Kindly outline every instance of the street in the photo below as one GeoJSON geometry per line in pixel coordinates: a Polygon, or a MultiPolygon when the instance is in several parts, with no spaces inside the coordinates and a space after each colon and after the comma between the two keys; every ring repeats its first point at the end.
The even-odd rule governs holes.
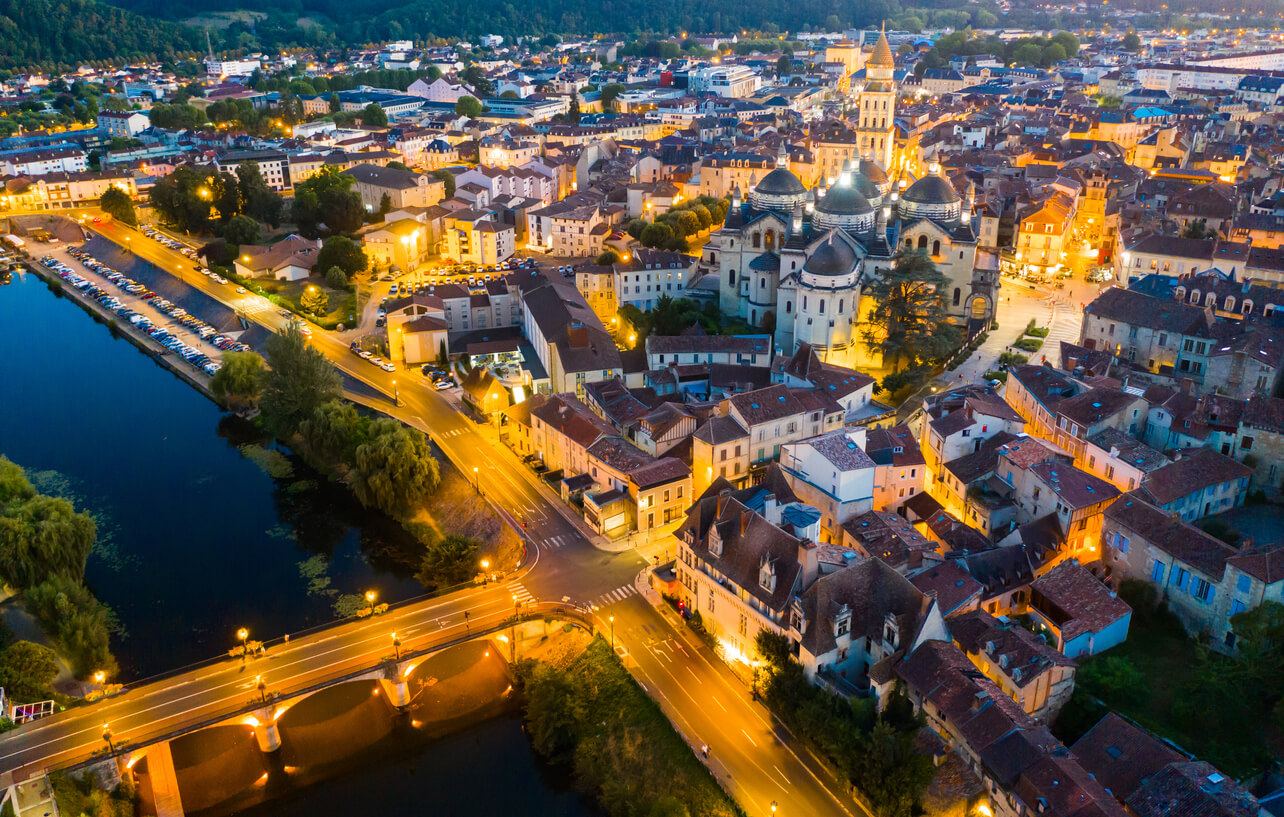
{"type": "MultiPolygon", "coordinates": [[[[625,661],[692,746],[711,745],[710,766],[750,815],[767,815],[774,800],[785,814],[859,814],[862,810],[809,759],[776,731],[762,706],[750,700],[750,690],[680,624],[665,616],[639,595],[635,580],[648,563],[636,550],[611,553],[597,549],[556,496],[504,446],[493,444],[415,371],[384,372],[352,354],[345,341],[315,329],[310,342],[344,374],[374,389],[383,398],[355,397],[425,432],[466,478],[474,474],[482,496],[529,538],[527,562],[504,580],[520,582],[524,598],[549,602],[570,601],[593,604],[602,623],[615,616],[615,640],[627,657],[625,661]]],[[[216,666],[178,684],[172,679],[81,710],[74,710],[0,737],[0,769],[8,770],[43,759],[46,763],[87,751],[101,743],[101,724],[107,720],[121,740],[159,731],[243,699],[246,691],[237,689],[238,669],[216,666]],[[197,682],[199,693],[176,689],[197,682]]],[[[334,674],[335,663],[368,661],[378,655],[391,623],[423,627],[461,613],[474,600],[481,604],[509,604],[509,590],[491,602],[494,590],[469,593],[397,612],[403,618],[344,625],[340,643],[324,647],[290,645],[290,675],[266,677],[272,684],[299,683],[312,673],[334,674]]],[[[248,320],[275,331],[290,321],[263,299],[190,273],[191,260],[117,223],[102,223],[92,228],[145,262],[182,277],[186,284],[235,309],[248,320]]]]}

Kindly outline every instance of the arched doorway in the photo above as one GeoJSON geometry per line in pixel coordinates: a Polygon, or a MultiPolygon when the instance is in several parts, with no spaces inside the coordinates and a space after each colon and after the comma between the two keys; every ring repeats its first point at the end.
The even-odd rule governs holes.
{"type": "Polygon", "coordinates": [[[988,313],[988,303],[984,297],[975,297],[972,302],[971,307],[971,318],[978,320],[985,319],[988,313]]]}

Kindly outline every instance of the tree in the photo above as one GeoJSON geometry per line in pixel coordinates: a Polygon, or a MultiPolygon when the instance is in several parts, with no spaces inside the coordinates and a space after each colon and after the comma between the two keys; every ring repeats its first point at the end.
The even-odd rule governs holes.
{"type": "Polygon", "coordinates": [[[284,205],[281,196],[267,185],[256,162],[242,162],[237,168],[236,172],[243,213],[261,222],[275,227],[280,224],[284,205]]]}
{"type": "Polygon", "coordinates": [[[640,240],[643,232],[650,224],[645,219],[639,218],[631,219],[626,228],[626,233],[635,239],[640,240]]]}
{"type": "Polygon", "coordinates": [[[381,219],[387,215],[392,209],[392,203],[389,194],[385,192],[382,194],[378,211],[378,215],[381,219]]]}
{"type": "Polygon", "coordinates": [[[600,253],[595,260],[595,264],[602,266],[608,266],[620,261],[619,255],[612,249],[608,249],[600,253]]]}
{"type": "Polygon", "coordinates": [[[788,55],[783,55],[777,59],[776,70],[776,74],[778,78],[791,74],[793,71],[793,59],[788,55]]]}
{"type": "MultiPolygon", "coordinates": [[[[35,494],[26,500],[5,504],[0,521],[0,579],[18,589],[29,588],[57,574],[78,581],[83,577],[85,564],[96,537],[96,526],[92,516],[75,511],[71,503],[61,498],[35,494]]],[[[18,467],[0,456],[0,467],[18,467]]]]}
{"type": "Polygon", "coordinates": [[[308,285],[300,298],[300,308],[307,313],[314,315],[324,314],[329,308],[329,296],[326,291],[314,285],[308,285]]]}
{"type": "Polygon", "coordinates": [[[456,114],[471,119],[477,118],[483,112],[483,107],[479,100],[471,96],[463,96],[455,103],[455,110],[456,114]]]}
{"type": "Polygon", "coordinates": [[[893,267],[871,285],[868,291],[876,305],[863,329],[863,339],[870,351],[880,353],[895,372],[905,365],[914,365],[943,358],[960,344],[960,329],[949,322],[946,294],[948,279],[938,271],[929,257],[917,251],[902,251],[896,256],[893,267]]]}
{"type": "Polygon", "coordinates": [[[100,204],[104,212],[111,216],[116,220],[132,226],[136,225],[137,221],[133,201],[127,192],[115,186],[111,186],[101,195],[100,204]]]}
{"type": "Polygon", "coordinates": [[[385,110],[376,103],[372,102],[363,109],[361,118],[363,124],[369,127],[386,127],[388,124],[388,118],[385,110]]]}
{"type": "Polygon", "coordinates": [[[334,166],[326,166],[312,176],[296,185],[293,209],[294,220],[305,234],[315,237],[323,224],[332,234],[356,232],[364,223],[365,210],[359,194],[351,188],[355,182],[351,176],[344,175],[334,166]]]}
{"type": "Polygon", "coordinates": [[[666,224],[660,223],[651,223],[643,230],[639,239],[643,245],[654,248],[660,247],[675,237],[673,229],[666,224]]]}
{"type": "Polygon", "coordinates": [[[1186,238],[1203,239],[1208,237],[1208,231],[1203,220],[1193,220],[1188,222],[1181,235],[1186,238]]]}
{"type": "Polygon", "coordinates": [[[114,617],[109,609],[103,605],[77,580],[54,574],[25,593],[26,607],[41,623],[61,652],[69,661],[77,677],[84,678],[96,671],[112,672],[116,671],[116,662],[110,651],[110,632],[114,624],[114,617]]]}
{"type": "Polygon", "coordinates": [[[675,237],[688,237],[694,235],[700,231],[700,222],[698,216],[689,210],[681,210],[673,213],[669,222],[673,229],[675,237]]]}
{"type": "Polygon", "coordinates": [[[260,239],[260,228],[257,220],[245,215],[237,215],[228,220],[223,229],[223,238],[230,244],[238,245],[245,244],[257,244],[260,239]]]}
{"type": "Polygon", "coordinates": [[[27,641],[19,641],[0,651],[0,685],[13,700],[25,703],[31,703],[51,697],[52,690],[51,685],[59,670],[55,652],[47,647],[27,641]]]}
{"type": "Polygon", "coordinates": [[[328,99],[328,105],[330,113],[339,113],[342,108],[341,100],[337,93],[332,93],[328,99]]]}
{"type": "Polygon", "coordinates": [[[256,405],[262,395],[267,374],[264,359],[257,353],[250,351],[244,352],[228,352],[224,354],[221,368],[216,372],[211,381],[211,393],[223,404],[233,408],[248,408],[256,405]]]}
{"type": "Polygon", "coordinates": [[[1135,31],[1129,31],[1124,37],[1121,44],[1124,49],[1131,52],[1137,52],[1141,46],[1141,39],[1135,31]]]}
{"type": "Polygon", "coordinates": [[[347,275],[341,267],[337,266],[332,266],[325,272],[325,279],[326,285],[332,289],[338,290],[342,290],[347,288],[349,284],[347,275]]]}
{"type": "Polygon", "coordinates": [[[448,535],[440,540],[426,544],[426,550],[416,577],[425,587],[434,588],[462,583],[472,578],[477,573],[477,555],[481,544],[475,539],[460,535],[448,535]]]}
{"type": "Polygon", "coordinates": [[[315,268],[322,270],[329,270],[337,267],[349,277],[367,269],[369,261],[364,251],[358,243],[345,236],[333,236],[326,239],[317,257],[315,268]]]}
{"type": "Polygon", "coordinates": [[[356,449],[366,438],[370,421],[360,415],[352,404],[342,400],[334,400],[316,407],[300,425],[299,430],[302,451],[315,466],[327,470],[332,469],[342,463],[348,463],[354,458],[356,449]]]}
{"type": "Polygon", "coordinates": [[[447,168],[440,168],[435,170],[431,171],[431,175],[442,181],[444,186],[443,194],[443,198],[450,198],[454,196],[456,189],[456,183],[453,175],[447,168]]]}
{"type": "Polygon", "coordinates": [[[383,418],[372,422],[368,440],[356,448],[353,468],[349,475],[349,483],[358,499],[367,507],[374,507],[395,518],[409,517],[417,511],[425,496],[436,488],[440,479],[438,465],[423,435],[390,418],[383,418]]]}
{"type": "Polygon", "coordinates": [[[279,435],[286,437],[292,436],[303,419],[311,415],[316,407],[339,398],[342,393],[341,379],[329,361],[316,349],[310,346],[296,323],[292,322],[283,329],[269,338],[265,344],[266,360],[270,368],[260,401],[260,407],[266,422],[279,435]]]}
{"type": "Polygon", "coordinates": [[[613,110],[615,101],[625,90],[625,86],[619,83],[611,83],[602,87],[600,92],[601,96],[601,102],[604,110],[613,110]]]}

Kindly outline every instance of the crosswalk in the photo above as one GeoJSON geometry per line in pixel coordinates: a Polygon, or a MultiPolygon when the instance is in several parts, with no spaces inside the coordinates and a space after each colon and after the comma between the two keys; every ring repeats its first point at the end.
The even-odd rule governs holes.
{"type": "Polygon", "coordinates": [[[602,594],[593,601],[592,606],[593,610],[598,610],[609,605],[621,602],[630,596],[637,594],[637,588],[632,584],[627,584],[602,594]]]}
{"type": "Polygon", "coordinates": [[[519,582],[516,581],[508,583],[507,587],[511,594],[522,604],[530,604],[536,601],[535,597],[519,582]]]}
{"type": "Polygon", "coordinates": [[[559,549],[569,544],[574,540],[574,536],[568,533],[541,540],[538,543],[542,549],[549,550],[559,549]]]}
{"type": "Polygon", "coordinates": [[[434,436],[438,438],[451,438],[459,436],[465,433],[466,429],[462,427],[451,429],[445,431],[435,432],[434,436]]]}

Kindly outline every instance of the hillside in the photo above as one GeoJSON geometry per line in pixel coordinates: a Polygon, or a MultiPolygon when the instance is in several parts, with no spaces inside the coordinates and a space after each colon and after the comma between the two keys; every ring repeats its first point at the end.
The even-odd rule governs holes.
{"type": "Polygon", "coordinates": [[[201,33],[188,27],[148,18],[114,6],[89,0],[0,0],[0,68],[11,70],[37,66],[45,69],[68,67],[91,61],[136,59],[146,57],[164,58],[176,52],[203,48],[204,39],[201,33]]]}

